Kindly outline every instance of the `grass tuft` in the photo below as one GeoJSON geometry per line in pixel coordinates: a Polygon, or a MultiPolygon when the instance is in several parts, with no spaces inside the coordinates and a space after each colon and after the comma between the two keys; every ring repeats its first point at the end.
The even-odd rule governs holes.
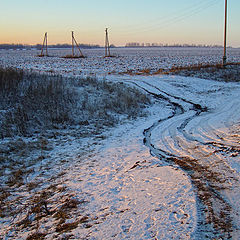
{"type": "Polygon", "coordinates": [[[44,237],[48,234],[44,233],[36,232],[32,234],[27,237],[26,240],[42,240],[46,238],[44,237]]]}
{"type": "Polygon", "coordinates": [[[90,124],[101,127],[108,126],[113,126],[119,122],[120,115],[124,115],[128,118],[134,118],[141,115],[145,106],[150,103],[150,99],[144,94],[140,92],[136,89],[119,83],[113,83],[105,81],[100,81],[95,78],[64,78],[60,76],[32,73],[14,69],[0,69],[0,119],[1,137],[26,136],[30,136],[35,133],[43,132],[49,129],[65,129],[68,125],[85,127],[90,124]]]}
{"type": "Polygon", "coordinates": [[[62,232],[60,233],[64,232],[68,232],[78,227],[78,221],[71,223],[67,223],[61,224],[56,227],[56,232],[62,232]]]}

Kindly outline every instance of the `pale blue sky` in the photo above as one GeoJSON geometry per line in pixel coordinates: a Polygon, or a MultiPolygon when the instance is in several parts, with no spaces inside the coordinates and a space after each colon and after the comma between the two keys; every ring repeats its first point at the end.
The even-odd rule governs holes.
{"type": "MultiPolygon", "coordinates": [[[[42,42],[43,34],[48,31],[49,43],[69,43],[71,39],[70,31],[74,30],[76,39],[81,43],[104,44],[104,28],[109,27],[110,43],[117,45],[124,45],[128,42],[171,43],[222,44],[223,38],[224,0],[120,0],[30,0],[0,0],[1,5],[0,26],[0,43],[22,43],[33,44],[42,42]]],[[[239,14],[240,8],[240,0],[228,0],[228,11],[229,15],[228,20],[228,44],[236,47],[240,47],[240,32],[239,28],[240,20],[239,14]]]]}

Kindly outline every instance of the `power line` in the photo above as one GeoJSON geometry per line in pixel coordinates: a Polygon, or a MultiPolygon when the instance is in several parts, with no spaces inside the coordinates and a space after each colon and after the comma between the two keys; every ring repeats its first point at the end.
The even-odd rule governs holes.
{"type": "Polygon", "coordinates": [[[122,35],[126,35],[140,33],[150,32],[150,31],[162,29],[174,24],[177,22],[182,21],[203,11],[217,4],[220,0],[208,0],[195,5],[189,8],[187,8],[184,10],[180,11],[180,15],[178,10],[177,14],[174,14],[174,17],[164,19],[159,23],[155,23],[158,21],[157,20],[153,22],[156,24],[152,25],[149,25],[145,27],[143,25],[139,25],[139,27],[135,28],[135,29],[128,26],[125,26],[125,30],[123,31],[119,30],[118,32],[122,32],[122,35]]]}
{"type": "MultiPolygon", "coordinates": [[[[152,25],[156,25],[157,22],[166,22],[170,20],[176,16],[179,16],[179,13],[181,13],[181,15],[188,14],[190,11],[190,13],[197,8],[204,6],[205,4],[209,4],[209,0],[204,0],[199,3],[190,4],[192,5],[186,7],[185,8],[176,10],[168,14],[168,17],[163,17],[157,18],[151,20],[146,23],[142,23],[129,25],[124,25],[122,29],[121,28],[117,28],[121,30],[118,31],[126,31],[126,29],[129,29],[129,31],[140,30],[144,29],[142,28],[147,28],[152,25]],[[170,16],[175,16],[173,17],[169,17],[170,16]]],[[[164,9],[161,10],[164,11],[164,9]]],[[[217,0],[213,0],[215,1],[217,0]]]]}

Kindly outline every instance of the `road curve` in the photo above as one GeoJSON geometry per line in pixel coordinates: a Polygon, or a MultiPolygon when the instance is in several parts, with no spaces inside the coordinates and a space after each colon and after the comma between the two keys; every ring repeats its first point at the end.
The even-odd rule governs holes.
{"type": "MultiPolygon", "coordinates": [[[[163,164],[178,166],[188,174],[195,189],[198,201],[198,226],[196,234],[197,238],[201,239],[205,239],[213,237],[220,239],[234,239],[239,237],[239,211],[238,202],[240,189],[239,178],[239,173],[232,166],[230,162],[233,156],[238,163],[240,150],[239,144],[240,140],[239,127],[239,111],[240,101],[236,98],[230,96],[223,106],[216,107],[212,104],[207,105],[202,105],[186,98],[181,93],[177,96],[176,91],[169,92],[170,87],[166,87],[166,82],[163,84],[158,80],[151,81],[146,78],[133,78],[127,78],[125,81],[143,90],[154,97],[168,102],[172,109],[172,114],[165,118],[161,118],[144,131],[144,137],[143,142],[150,150],[151,154],[158,157],[163,164]]],[[[221,82],[220,87],[215,86],[215,91],[207,89],[205,93],[211,92],[221,94],[225,94],[230,89],[221,82]]],[[[187,87],[182,83],[182,88],[187,87]]],[[[181,87],[180,83],[177,87],[181,87]]]]}

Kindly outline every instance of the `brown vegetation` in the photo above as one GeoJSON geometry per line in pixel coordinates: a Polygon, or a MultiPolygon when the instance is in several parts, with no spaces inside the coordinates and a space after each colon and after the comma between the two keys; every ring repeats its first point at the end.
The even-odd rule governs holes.
{"type": "Polygon", "coordinates": [[[198,77],[209,79],[225,81],[240,81],[240,62],[234,62],[230,63],[227,63],[224,67],[223,65],[219,63],[215,64],[201,64],[182,66],[173,66],[169,69],[160,68],[156,71],[157,70],[147,69],[143,69],[135,71],[133,70],[128,70],[125,72],[118,73],[120,74],[135,75],[155,75],[164,74],[168,75],[169,74],[185,76],[198,77]]]}
{"type": "Polygon", "coordinates": [[[10,137],[18,135],[23,136],[29,136],[34,132],[38,133],[53,128],[63,129],[67,125],[76,126],[86,122],[99,125],[112,126],[118,123],[118,114],[127,115],[128,118],[133,118],[141,115],[143,107],[150,103],[150,99],[144,94],[133,88],[131,88],[119,83],[112,83],[104,81],[99,81],[94,78],[64,78],[60,76],[50,75],[41,75],[33,73],[24,72],[20,70],[10,69],[0,69],[0,106],[2,110],[0,113],[1,138],[10,137]]]}

